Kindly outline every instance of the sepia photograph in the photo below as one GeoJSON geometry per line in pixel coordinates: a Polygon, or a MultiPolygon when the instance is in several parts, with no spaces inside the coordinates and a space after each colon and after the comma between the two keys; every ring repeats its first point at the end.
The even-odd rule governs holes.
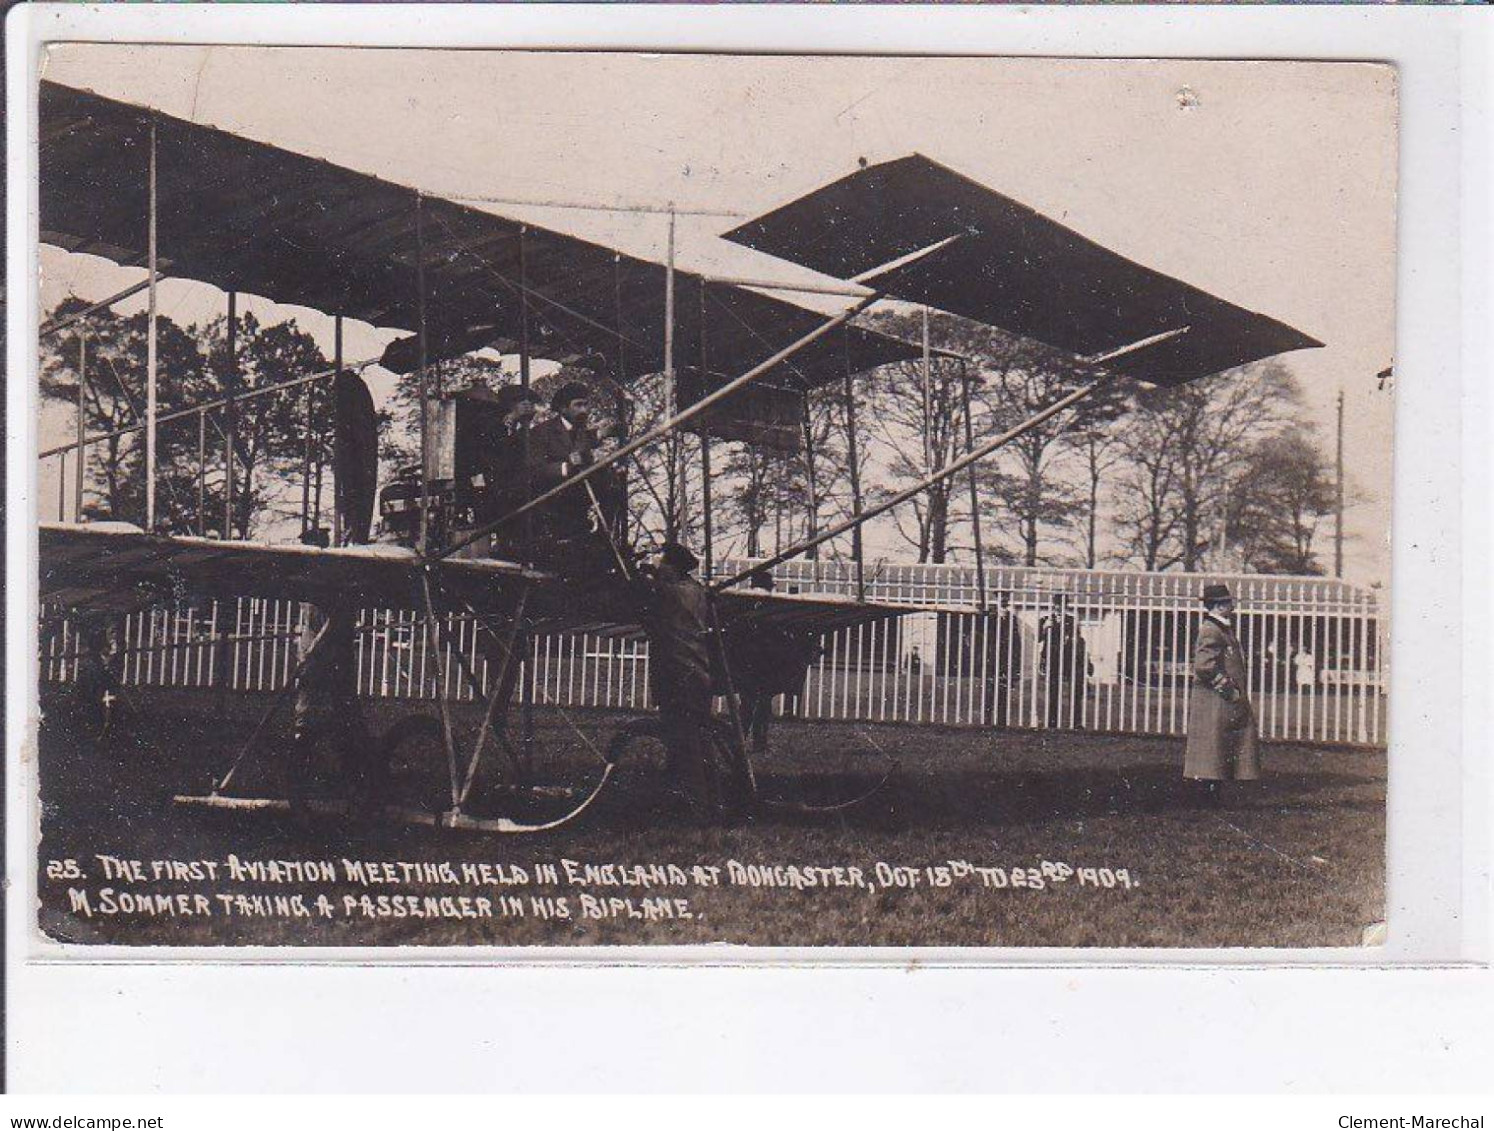
{"type": "Polygon", "coordinates": [[[775,55],[57,43],[46,47],[39,84],[37,406],[36,931],[69,954],[110,947],[493,948],[653,947],[852,948],[1373,948],[1384,944],[1396,269],[1397,70],[1353,62],[775,55]]]}

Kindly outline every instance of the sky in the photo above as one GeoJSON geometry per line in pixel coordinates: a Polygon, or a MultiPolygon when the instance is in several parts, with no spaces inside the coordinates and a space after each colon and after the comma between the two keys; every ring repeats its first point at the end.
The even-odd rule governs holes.
{"type": "MultiPolygon", "coordinates": [[[[1350,486],[1345,575],[1357,583],[1388,582],[1393,391],[1380,389],[1374,375],[1393,361],[1396,128],[1394,70],[1373,64],[1339,63],[664,55],[412,50],[65,45],[49,50],[44,77],[211,125],[659,260],[664,259],[667,222],[660,214],[521,205],[512,201],[634,205],[727,213],[679,217],[676,255],[684,269],[787,281],[825,281],[803,270],[723,241],[716,234],[869,163],[921,152],[1064,223],[1123,255],[1290,324],[1326,343],[1325,348],[1285,355],[1306,391],[1305,416],[1331,450],[1336,396],[1345,396],[1345,465],[1350,486]]],[[[97,259],[42,249],[43,310],[69,295],[101,299],[140,276],[97,259]]],[[[184,324],[222,314],[223,295],[204,285],[167,280],[160,288],[161,310],[184,324]]],[[[262,318],[294,316],[331,353],[331,318],[254,299],[246,305],[262,318]]],[[[376,355],[395,333],[349,324],[345,352],[351,362],[376,355]]],[[[71,438],[71,414],[52,408],[42,421],[43,445],[71,438]]],[[[55,466],[41,469],[42,516],[57,491],[55,466]]],[[[835,310],[835,298],[793,296],[806,305],[835,310]]],[[[142,307],[144,298],[119,305],[122,314],[142,307]]]]}

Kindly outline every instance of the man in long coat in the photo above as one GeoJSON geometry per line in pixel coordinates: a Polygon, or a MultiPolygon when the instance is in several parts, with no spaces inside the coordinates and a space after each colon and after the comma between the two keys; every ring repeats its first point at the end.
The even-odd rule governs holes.
{"type": "Polygon", "coordinates": [[[1261,775],[1254,710],[1246,691],[1247,679],[1245,658],[1234,629],[1234,600],[1225,584],[1207,584],[1202,595],[1206,611],[1195,639],[1184,778],[1209,782],[1211,795],[1218,793],[1214,783],[1229,780],[1256,780],[1261,775]]]}
{"type": "Polygon", "coordinates": [[[708,735],[713,702],[709,594],[693,574],[699,561],[689,549],[675,542],[665,543],[658,564],[634,580],[638,614],[648,640],[651,689],[661,717],[671,773],[679,780],[695,805],[707,814],[716,812],[723,802],[708,735]]]}

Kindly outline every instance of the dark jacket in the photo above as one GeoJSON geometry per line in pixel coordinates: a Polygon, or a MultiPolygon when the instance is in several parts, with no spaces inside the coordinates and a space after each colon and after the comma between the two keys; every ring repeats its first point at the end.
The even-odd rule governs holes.
{"type": "Polygon", "coordinates": [[[824,651],[818,638],[804,633],[762,626],[745,626],[728,632],[727,651],[732,681],[736,690],[747,697],[802,693],[809,669],[824,651]]]}
{"type": "Polygon", "coordinates": [[[544,489],[555,485],[582,467],[594,462],[598,438],[590,428],[569,428],[558,414],[531,426],[529,441],[529,462],[536,489],[544,489]]]}
{"type": "Polygon", "coordinates": [[[641,576],[634,582],[639,618],[648,639],[651,682],[656,700],[662,708],[683,700],[709,699],[711,679],[711,652],[708,595],[704,586],[692,576],[684,575],[667,566],[660,566],[652,576],[641,576]]]}
{"type": "Polygon", "coordinates": [[[491,522],[519,506],[529,498],[531,489],[526,477],[524,457],[524,436],[521,428],[510,428],[501,425],[485,436],[477,470],[482,477],[482,489],[478,496],[477,519],[481,523],[491,522]]]}
{"type": "Polygon", "coordinates": [[[1041,660],[1044,673],[1050,686],[1072,681],[1082,686],[1090,673],[1086,643],[1072,614],[1045,617],[1041,629],[1041,660]]]}
{"type": "Polygon", "coordinates": [[[1023,660],[1022,626],[1017,616],[1007,610],[985,614],[983,630],[984,658],[976,657],[977,670],[983,670],[985,681],[992,683],[1000,682],[1011,686],[1021,679],[1023,660]]]}

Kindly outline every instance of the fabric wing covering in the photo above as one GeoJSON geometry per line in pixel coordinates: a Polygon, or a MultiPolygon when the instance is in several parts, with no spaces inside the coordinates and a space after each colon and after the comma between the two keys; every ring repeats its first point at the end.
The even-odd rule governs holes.
{"type": "MultiPolygon", "coordinates": [[[[42,524],[39,532],[41,605],[87,615],[111,616],[195,600],[249,597],[310,601],[353,601],[367,607],[416,610],[419,558],[413,550],[388,544],[327,549],[148,535],[127,523],[42,524]]],[[[484,615],[508,616],[526,575],[534,584],[528,608],[538,632],[588,632],[600,636],[642,638],[642,632],[623,600],[598,593],[588,595],[575,587],[504,561],[477,558],[447,560],[439,564],[440,591],[484,615]]],[[[890,618],[909,611],[908,607],[857,602],[847,598],[727,590],[717,598],[722,625],[765,626],[812,635],[890,618]]]]}
{"type": "MultiPolygon", "coordinates": [[[[491,345],[511,352],[520,337],[520,277],[528,285],[532,355],[559,361],[584,360],[624,383],[664,369],[665,266],[482,209],[420,194],[414,189],[237,135],[49,81],[40,91],[40,225],[42,242],[137,267],[146,263],[150,129],[157,135],[158,250],[162,273],[408,332],[386,349],[381,364],[402,374],[419,366],[418,265],[424,243],[428,360],[454,357],[491,345]]],[[[820,313],[740,287],[708,283],[697,274],[677,270],[674,351],[679,371],[706,371],[696,388],[718,388],[824,323],[820,313]],[[701,292],[707,314],[702,348],[701,292]]],[[[842,381],[848,364],[854,373],[918,355],[916,346],[853,325],[820,338],[774,371],[774,382],[802,389],[842,381]]],[[[735,419],[728,411],[712,419],[712,434],[729,436],[735,419]]]]}
{"type": "Polygon", "coordinates": [[[1283,352],[1320,346],[1318,341],[1276,320],[1244,309],[1112,252],[1028,207],[916,153],[858,171],[726,233],[726,239],[838,278],[854,278],[899,299],[926,304],[1083,357],[1094,356],[1186,325],[1186,334],[1108,363],[1112,369],[1154,384],[1176,385],[1283,352]],[[913,253],[949,241],[919,258],[913,253]]]}

